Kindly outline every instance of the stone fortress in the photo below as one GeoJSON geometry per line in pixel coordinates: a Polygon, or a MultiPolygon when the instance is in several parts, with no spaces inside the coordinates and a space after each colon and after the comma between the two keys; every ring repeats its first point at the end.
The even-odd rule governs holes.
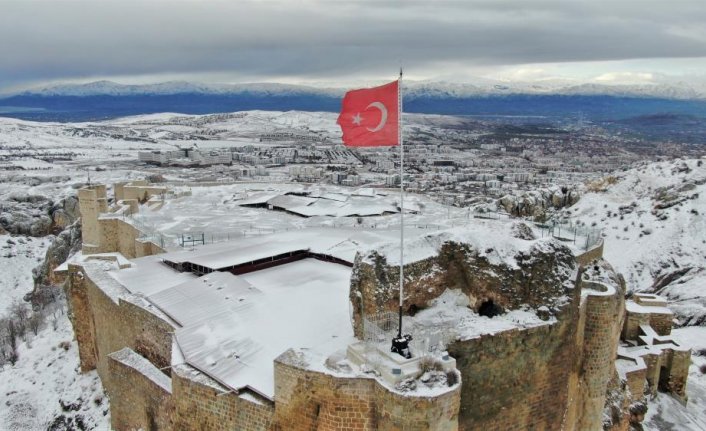
{"type": "Polygon", "coordinates": [[[82,371],[97,370],[110,401],[112,427],[117,430],[224,430],[626,430],[640,418],[636,404],[661,390],[685,402],[690,352],[671,339],[672,315],[662,298],[641,293],[625,300],[625,282],[602,257],[603,242],[587,250],[577,250],[553,238],[537,239],[527,224],[505,220],[483,220],[472,226],[410,235],[405,266],[404,330],[413,335],[411,360],[389,352],[389,337],[396,329],[399,277],[397,235],[354,229],[310,229],[169,251],[145,238],[127,215],[140,211],[159,211],[165,200],[173,197],[167,188],[136,182],[114,185],[112,204],[103,185],[89,186],[79,191],[83,236],[83,255],[57,270],[66,273],[71,317],[79,347],[82,371]]]}

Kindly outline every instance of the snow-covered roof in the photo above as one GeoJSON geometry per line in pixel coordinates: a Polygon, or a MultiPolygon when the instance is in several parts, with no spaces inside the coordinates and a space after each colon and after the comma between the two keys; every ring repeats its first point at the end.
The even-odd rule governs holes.
{"type": "Polygon", "coordinates": [[[626,303],[626,310],[631,313],[648,314],[658,314],[673,315],[673,313],[668,307],[664,306],[649,306],[641,305],[629,299],[626,303]]]}
{"type": "Polygon", "coordinates": [[[132,260],[132,267],[124,269],[108,271],[109,275],[132,293],[137,293],[149,296],[160,291],[182,283],[195,278],[196,276],[188,272],[178,272],[167,266],[163,263],[159,256],[151,256],[132,260]]]}
{"type": "MultiPolygon", "coordinates": [[[[362,247],[371,247],[378,243],[393,241],[399,237],[399,231],[395,229],[384,229],[374,230],[346,228],[313,228],[309,229],[301,229],[241,239],[235,241],[207,245],[196,248],[158,255],[161,260],[177,263],[187,262],[216,270],[244,264],[262,259],[303,250],[331,256],[352,263],[355,256],[356,251],[362,247]]],[[[415,229],[409,229],[409,234],[413,237],[422,232],[415,229]]]]}
{"type": "Polygon", "coordinates": [[[188,326],[224,312],[241,312],[245,299],[252,295],[260,294],[260,291],[242,278],[227,272],[216,272],[197,278],[191,279],[178,285],[160,291],[148,297],[151,302],[168,315],[181,326],[188,326]]]}
{"type": "MultiPolygon", "coordinates": [[[[394,213],[399,211],[392,199],[386,196],[377,194],[353,195],[322,191],[320,192],[311,192],[308,197],[281,193],[263,192],[257,192],[245,199],[237,201],[239,206],[267,205],[306,217],[323,216],[339,217],[360,216],[370,216],[394,213]]],[[[418,209],[411,200],[409,209],[417,211],[418,209]]]]}
{"type": "Polygon", "coordinates": [[[238,390],[245,387],[272,399],[274,395],[274,359],[288,349],[294,347],[310,349],[329,354],[344,348],[354,340],[348,307],[349,268],[312,259],[300,261],[240,276],[224,273],[210,274],[150,297],[161,308],[179,322],[185,322],[186,326],[176,330],[175,335],[186,362],[228,387],[238,390]]]}

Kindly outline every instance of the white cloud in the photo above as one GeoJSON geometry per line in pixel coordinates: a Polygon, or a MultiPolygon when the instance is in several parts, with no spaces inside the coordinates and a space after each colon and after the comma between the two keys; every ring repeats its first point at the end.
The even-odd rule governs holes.
{"type": "MultiPolygon", "coordinates": [[[[403,63],[413,77],[432,77],[440,75],[469,76],[474,71],[515,80],[539,80],[562,76],[589,78],[633,69],[597,67],[602,62],[622,62],[644,59],[700,58],[703,67],[706,54],[702,22],[706,22],[706,10],[696,1],[671,2],[618,0],[585,2],[540,0],[405,1],[364,0],[348,2],[335,0],[279,1],[116,1],[44,1],[0,2],[0,86],[7,87],[29,82],[107,77],[138,79],[142,77],[176,76],[237,81],[351,81],[392,74],[403,63]]],[[[650,64],[638,71],[652,71],[650,64]]]]}
{"type": "Polygon", "coordinates": [[[610,72],[596,76],[593,80],[597,82],[613,84],[619,84],[632,83],[634,84],[655,83],[655,76],[653,73],[645,72],[610,72]]]}

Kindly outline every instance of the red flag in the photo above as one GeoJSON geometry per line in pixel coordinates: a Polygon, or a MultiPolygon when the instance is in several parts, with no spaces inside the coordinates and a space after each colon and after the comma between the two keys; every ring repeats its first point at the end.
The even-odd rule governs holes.
{"type": "Polygon", "coordinates": [[[341,112],[337,121],[343,132],[343,143],[348,146],[390,146],[399,145],[398,126],[399,111],[398,98],[398,80],[388,84],[372,88],[353,90],[346,93],[343,99],[341,112]]]}

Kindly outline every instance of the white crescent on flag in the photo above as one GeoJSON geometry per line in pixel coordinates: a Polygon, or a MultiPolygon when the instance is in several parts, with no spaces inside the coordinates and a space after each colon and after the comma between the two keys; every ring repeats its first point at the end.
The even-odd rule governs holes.
{"type": "Polygon", "coordinates": [[[382,129],[385,125],[387,121],[388,114],[387,109],[383,103],[379,102],[374,102],[369,104],[366,108],[366,110],[372,107],[380,110],[381,114],[381,118],[379,123],[376,127],[372,128],[367,128],[368,131],[373,132],[377,132],[382,129]]]}

